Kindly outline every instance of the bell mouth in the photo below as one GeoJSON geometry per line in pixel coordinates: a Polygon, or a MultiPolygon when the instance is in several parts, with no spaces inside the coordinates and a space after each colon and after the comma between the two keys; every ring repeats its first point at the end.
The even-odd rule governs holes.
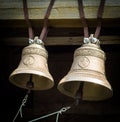
{"type": "Polygon", "coordinates": [[[28,83],[30,79],[30,75],[32,74],[33,89],[32,87],[31,90],[46,90],[52,88],[54,85],[53,79],[52,77],[48,75],[48,76],[42,72],[36,71],[35,70],[33,75],[33,71],[28,70],[30,71],[18,72],[17,73],[13,72],[10,76],[9,79],[11,83],[18,87],[26,89],[30,89],[27,87],[27,83],[28,83]]]}
{"type": "Polygon", "coordinates": [[[82,93],[83,93],[82,96],[82,100],[89,101],[97,101],[104,100],[108,98],[112,97],[113,93],[112,89],[110,85],[106,79],[107,78],[103,77],[99,79],[98,78],[96,75],[86,74],[79,73],[77,74],[78,73],[73,74],[69,73],[69,75],[65,76],[60,82],[58,86],[58,90],[62,93],[70,97],[75,98],[76,96],[76,94],[80,86],[81,82],[85,83],[84,84],[82,90],[83,88],[82,93]],[[70,77],[72,75],[75,77],[70,77]]]}

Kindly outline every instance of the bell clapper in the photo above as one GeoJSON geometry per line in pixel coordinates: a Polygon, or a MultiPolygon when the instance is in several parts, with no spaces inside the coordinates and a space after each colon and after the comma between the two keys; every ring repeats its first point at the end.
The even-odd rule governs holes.
{"type": "Polygon", "coordinates": [[[32,81],[32,74],[30,74],[30,78],[26,85],[26,87],[30,90],[34,87],[34,83],[32,81]]]}
{"type": "Polygon", "coordinates": [[[27,93],[26,94],[26,95],[30,94],[31,90],[34,86],[34,83],[32,81],[32,74],[30,74],[30,79],[27,83],[26,86],[28,89],[27,93]]]}
{"type": "Polygon", "coordinates": [[[76,106],[79,105],[79,104],[82,99],[83,94],[83,90],[84,82],[81,82],[79,88],[76,93],[75,100],[75,104],[76,106]]]}

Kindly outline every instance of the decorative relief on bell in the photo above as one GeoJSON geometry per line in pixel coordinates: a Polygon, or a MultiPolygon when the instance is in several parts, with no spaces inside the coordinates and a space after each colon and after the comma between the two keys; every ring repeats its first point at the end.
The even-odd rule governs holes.
{"type": "Polygon", "coordinates": [[[85,68],[88,67],[88,66],[90,63],[89,59],[87,57],[83,56],[79,58],[79,63],[78,64],[81,68],[85,68]]]}
{"type": "MultiPolygon", "coordinates": [[[[101,50],[100,49],[96,49],[96,48],[95,49],[92,47],[92,49],[90,49],[90,47],[88,45],[90,44],[87,44],[88,47],[87,48],[83,46],[83,47],[76,49],[75,53],[74,53],[74,57],[76,57],[76,56],[94,56],[94,57],[97,57],[102,59],[105,60],[105,53],[101,50]]],[[[85,43],[84,45],[86,45],[85,43]]],[[[93,46],[94,46],[94,45],[93,46]]]]}
{"type": "Polygon", "coordinates": [[[28,56],[27,55],[25,59],[23,59],[23,63],[26,65],[32,65],[33,64],[35,60],[33,56],[29,55],[28,56]]]}
{"type": "Polygon", "coordinates": [[[40,46],[38,47],[31,47],[31,45],[35,45],[37,44],[31,44],[30,46],[23,49],[22,55],[35,54],[40,55],[46,57],[48,56],[46,50],[43,49],[45,48],[43,48],[39,45],[36,46],[40,46]],[[26,48],[27,48],[27,49],[26,50],[26,48]]]}

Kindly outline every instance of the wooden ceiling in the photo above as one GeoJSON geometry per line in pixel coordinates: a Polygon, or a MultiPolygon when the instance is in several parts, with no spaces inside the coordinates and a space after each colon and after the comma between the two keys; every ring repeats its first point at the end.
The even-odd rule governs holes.
{"type": "MultiPolygon", "coordinates": [[[[56,0],[50,15],[49,20],[48,29],[49,27],[48,37],[46,40],[45,45],[77,45],[81,44],[83,35],[83,26],[79,15],[78,6],[77,0],[69,0],[69,2],[64,0],[56,0]]],[[[10,45],[22,45],[26,44],[28,36],[27,27],[26,21],[25,21],[24,17],[22,0],[0,0],[0,25],[1,29],[0,34],[2,38],[1,43],[4,43],[10,45]]],[[[120,25],[120,4],[119,0],[106,0],[103,16],[102,25],[101,35],[100,37],[101,43],[106,44],[119,44],[120,40],[119,37],[120,33],[119,29],[120,25]]],[[[49,3],[49,0],[28,0],[28,5],[29,17],[32,23],[35,32],[35,36],[39,36],[41,29],[43,25],[43,20],[46,9],[49,3]]],[[[90,33],[94,33],[97,25],[97,12],[100,1],[101,0],[85,0],[84,3],[83,1],[84,5],[85,17],[86,17],[90,33]]]]}
{"type": "MultiPolygon", "coordinates": [[[[49,54],[48,63],[50,72],[54,78],[55,82],[55,85],[52,89],[44,91],[32,92],[29,97],[28,101],[26,105],[23,109],[23,116],[22,120],[19,115],[16,121],[25,122],[31,119],[56,111],[65,106],[73,104],[74,100],[60,93],[57,89],[57,85],[61,78],[66,75],[70,68],[73,60],[73,54],[75,49],[79,47],[82,43],[83,39],[83,27],[79,16],[77,0],[56,0],[49,18],[48,30],[48,35],[45,41],[45,46],[49,54]]],[[[101,47],[105,52],[107,57],[106,64],[106,75],[113,88],[114,92],[113,97],[107,100],[98,102],[82,102],[79,106],[72,109],[60,116],[59,122],[65,122],[67,121],[72,122],[76,121],[77,122],[81,121],[100,122],[100,121],[107,122],[111,122],[120,120],[120,99],[119,101],[120,93],[119,89],[120,83],[119,71],[120,55],[120,0],[106,0],[102,23],[102,27],[100,37],[101,47]]],[[[3,121],[7,122],[11,122],[18,109],[25,94],[26,90],[17,87],[11,84],[8,79],[10,74],[19,64],[23,47],[28,45],[28,33],[26,21],[24,20],[23,11],[22,0],[0,0],[0,38],[1,36],[0,45],[0,69],[1,67],[0,76],[1,80],[0,91],[1,91],[0,96],[1,97],[0,104],[2,105],[1,110],[2,114],[0,118],[1,122],[3,121]]],[[[28,7],[30,19],[32,23],[36,36],[39,36],[43,25],[43,20],[45,12],[50,0],[28,0],[28,7]]],[[[84,6],[85,14],[89,28],[90,33],[94,33],[97,23],[96,17],[97,15],[97,11],[100,0],[84,0],[84,6]]],[[[55,116],[53,116],[41,121],[42,122],[55,122],[55,116]]]]}

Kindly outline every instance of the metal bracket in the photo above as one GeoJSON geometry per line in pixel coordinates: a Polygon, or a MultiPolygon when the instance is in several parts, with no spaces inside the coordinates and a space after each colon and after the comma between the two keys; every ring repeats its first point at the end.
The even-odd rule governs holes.
{"type": "Polygon", "coordinates": [[[82,41],[86,44],[89,43],[98,44],[99,46],[100,42],[97,38],[96,39],[93,35],[93,33],[92,35],[91,33],[89,38],[84,38],[84,41],[82,41]]]}
{"type": "Polygon", "coordinates": [[[36,37],[33,38],[35,39],[29,39],[29,44],[35,44],[44,45],[43,41],[41,40],[36,36],[36,37]]]}

